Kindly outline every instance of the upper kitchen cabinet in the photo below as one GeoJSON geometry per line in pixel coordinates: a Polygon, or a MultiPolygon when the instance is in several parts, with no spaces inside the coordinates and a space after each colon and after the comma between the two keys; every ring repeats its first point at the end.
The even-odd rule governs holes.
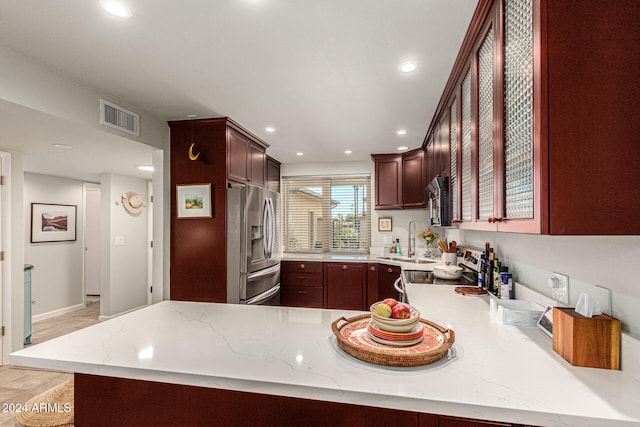
{"type": "Polygon", "coordinates": [[[266,158],[264,151],[268,145],[228,118],[169,121],[171,145],[171,236],[170,271],[171,299],[176,300],[215,302],[227,302],[226,285],[227,270],[226,247],[226,189],[229,182],[242,182],[264,186],[266,158]],[[211,184],[212,210],[211,217],[181,219],[177,218],[176,185],[211,184]]]}
{"type": "Polygon", "coordinates": [[[450,155],[448,135],[449,135],[449,127],[448,118],[443,117],[431,137],[426,143],[425,158],[425,165],[426,175],[425,182],[427,185],[435,178],[439,176],[449,176],[450,172],[450,155]]]}
{"type": "Polygon", "coordinates": [[[374,163],[375,173],[375,209],[399,209],[424,208],[426,204],[427,164],[425,160],[425,154],[423,149],[419,148],[400,154],[371,154],[374,163]]]}
{"type": "Polygon", "coordinates": [[[264,188],[266,183],[267,164],[266,159],[266,149],[268,145],[255,137],[251,138],[242,132],[230,127],[228,131],[228,179],[238,182],[249,184],[264,188]]]}
{"type": "Polygon", "coordinates": [[[280,193],[280,182],[281,180],[280,175],[281,163],[273,158],[267,155],[266,161],[267,179],[266,188],[273,191],[280,193]]]}
{"type": "Polygon", "coordinates": [[[640,2],[633,0],[603,2],[594,0],[554,2],[547,0],[481,0],[477,9],[423,145],[427,149],[445,122],[449,123],[451,197],[453,222],[460,228],[560,235],[607,235],[640,234],[640,197],[636,196],[640,183],[640,152],[637,148],[640,130],[635,124],[640,113],[640,86],[637,82],[640,57],[630,47],[640,44],[640,2]]]}

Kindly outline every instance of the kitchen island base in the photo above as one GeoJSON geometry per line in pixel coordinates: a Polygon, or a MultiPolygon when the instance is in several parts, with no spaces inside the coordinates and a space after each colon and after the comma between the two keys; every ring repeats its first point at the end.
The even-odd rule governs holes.
{"type": "Polygon", "coordinates": [[[399,425],[405,427],[438,427],[439,419],[447,425],[468,427],[485,426],[512,426],[512,424],[496,423],[488,421],[454,418],[429,414],[359,405],[202,387],[75,373],[75,425],[107,426],[122,425],[132,426],[171,425],[206,426],[215,425],[250,426],[344,426],[399,425]]]}

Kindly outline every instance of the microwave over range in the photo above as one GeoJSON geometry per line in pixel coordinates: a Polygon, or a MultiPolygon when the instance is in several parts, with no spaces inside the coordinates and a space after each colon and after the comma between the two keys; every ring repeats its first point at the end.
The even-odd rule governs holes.
{"type": "Polygon", "coordinates": [[[449,186],[448,177],[443,177],[437,176],[428,185],[430,221],[430,225],[435,226],[447,226],[451,225],[451,221],[449,205],[449,186]]]}

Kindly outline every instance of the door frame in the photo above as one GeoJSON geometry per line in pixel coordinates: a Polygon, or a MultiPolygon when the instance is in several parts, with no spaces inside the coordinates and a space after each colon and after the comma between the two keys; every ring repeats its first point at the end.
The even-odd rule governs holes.
{"type": "Polygon", "coordinates": [[[0,318],[1,324],[4,328],[5,334],[0,337],[0,367],[8,362],[8,356],[12,347],[12,328],[13,324],[12,320],[11,301],[12,274],[11,241],[12,237],[11,232],[11,182],[10,178],[11,172],[11,154],[4,152],[0,152],[0,175],[4,177],[4,184],[0,186],[0,250],[5,251],[5,256],[4,260],[0,262],[0,318]]]}
{"type": "MultiPolygon", "coordinates": [[[[82,252],[82,291],[83,293],[82,298],[83,304],[87,305],[86,304],[86,238],[87,226],[86,228],[87,216],[87,196],[86,198],[87,191],[93,191],[91,189],[97,189],[101,191],[101,184],[83,182],[82,186],[83,190],[83,218],[82,245],[84,249],[82,252]]],[[[100,215],[102,215],[102,206],[100,209],[100,215]]],[[[102,289],[100,289],[100,294],[102,294],[102,289]]],[[[100,261],[102,264],[102,257],[100,261]]],[[[102,282],[100,286],[102,288],[102,282]]]]}

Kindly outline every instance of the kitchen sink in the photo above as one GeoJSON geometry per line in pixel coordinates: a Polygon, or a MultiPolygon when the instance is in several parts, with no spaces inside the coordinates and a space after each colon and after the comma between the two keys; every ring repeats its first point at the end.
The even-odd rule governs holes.
{"type": "Polygon", "coordinates": [[[425,259],[412,258],[402,257],[380,256],[379,255],[378,259],[390,260],[395,261],[413,263],[419,264],[423,264],[436,263],[437,261],[425,259]]]}

